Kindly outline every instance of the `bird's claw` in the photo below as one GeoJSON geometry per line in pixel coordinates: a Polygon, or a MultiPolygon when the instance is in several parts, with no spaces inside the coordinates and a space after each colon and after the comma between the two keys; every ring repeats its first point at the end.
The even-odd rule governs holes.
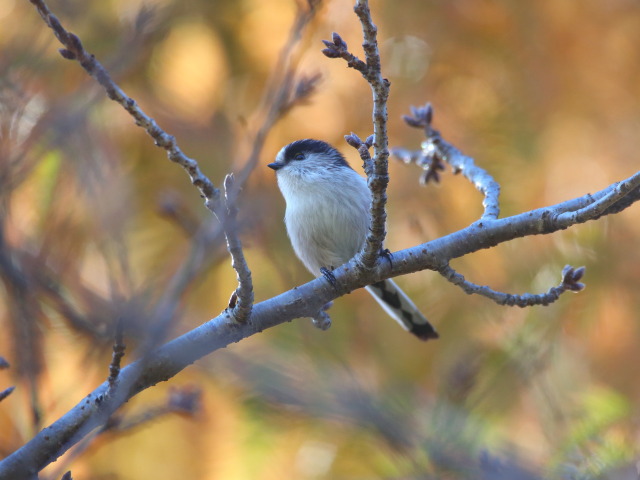
{"type": "Polygon", "coordinates": [[[324,267],[320,267],[320,271],[325,279],[335,288],[337,288],[337,281],[334,274],[333,275],[332,271],[324,267]]]}
{"type": "Polygon", "coordinates": [[[387,260],[390,264],[391,268],[393,268],[392,255],[391,251],[389,249],[385,248],[383,250],[382,248],[379,254],[379,255],[387,260]]]}

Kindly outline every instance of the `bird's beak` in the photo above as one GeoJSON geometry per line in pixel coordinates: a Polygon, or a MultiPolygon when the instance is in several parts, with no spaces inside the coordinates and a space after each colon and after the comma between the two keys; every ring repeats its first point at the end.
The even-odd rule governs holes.
{"type": "Polygon", "coordinates": [[[276,171],[283,167],[284,165],[284,164],[276,162],[266,165],[275,171],[276,171]]]}

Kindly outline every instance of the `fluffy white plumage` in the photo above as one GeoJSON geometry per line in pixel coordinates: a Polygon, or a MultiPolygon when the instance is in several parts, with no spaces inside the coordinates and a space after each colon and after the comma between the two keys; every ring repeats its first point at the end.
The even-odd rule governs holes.
{"type": "MultiPolygon", "coordinates": [[[[282,148],[269,167],[276,171],[278,184],[286,203],[285,223],[294,251],[309,271],[315,275],[321,274],[321,268],[332,269],[349,261],[362,247],[369,229],[369,212],[371,196],[365,179],[355,172],[336,149],[322,141],[306,139],[294,142],[282,148]]],[[[424,340],[439,337],[428,321],[392,280],[386,280],[366,288],[388,313],[405,328],[424,340]]]]}

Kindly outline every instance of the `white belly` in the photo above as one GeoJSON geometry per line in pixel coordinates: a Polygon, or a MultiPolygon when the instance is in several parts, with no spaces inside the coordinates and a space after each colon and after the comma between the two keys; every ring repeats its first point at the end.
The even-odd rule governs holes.
{"type": "Polygon", "coordinates": [[[341,265],[353,257],[362,248],[369,226],[370,193],[363,178],[353,172],[355,176],[351,182],[340,189],[336,185],[326,186],[315,184],[308,188],[314,190],[295,195],[295,201],[290,201],[283,188],[287,202],[285,222],[294,250],[306,267],[315,275],[319,275],[321,267],[331,269],[341,265]]]}

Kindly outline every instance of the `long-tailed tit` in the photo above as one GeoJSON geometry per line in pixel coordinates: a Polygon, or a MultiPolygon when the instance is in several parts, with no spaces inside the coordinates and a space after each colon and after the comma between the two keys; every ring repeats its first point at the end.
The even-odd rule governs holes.
{"type": "MultiPolygon", "coordinates": [[[[305,139],[296,141],[282,148],[269,167],[276,171],[277,181],[286,203],[285,223],[294,251],[309,271],[318,276],[325,269],[330,270],[347,262],[362,248],[369,228],[371,195],[365,179],[353,170],[339,151],[323,141],[305,139]]],[[[388,279],[365,287],[391,317],[395,319],[401,326],[423,340],[438,338],[437,332],[409,298],[392,280],[388,279]]]]}

